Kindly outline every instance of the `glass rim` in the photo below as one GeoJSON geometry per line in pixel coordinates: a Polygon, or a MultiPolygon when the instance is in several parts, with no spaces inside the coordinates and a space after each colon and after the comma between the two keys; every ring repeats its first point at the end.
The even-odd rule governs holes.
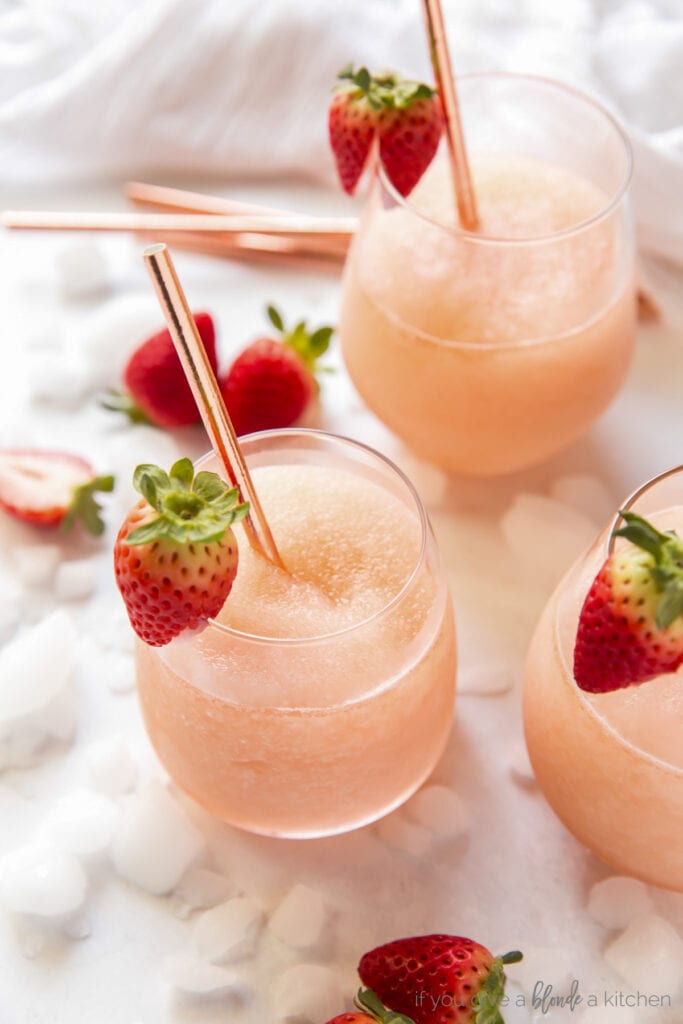
{"type": "Polygon", "coordinates": [[[521,247],[546,244],[576,235],[596,225],[606,218],[618,207],[625,195],[633,175],[633,150],[627,134],[617,118],[601,102],[582,90],[560,80],[541,75],[507,71],[477,71],[455,76],[456,81],[491,80],[507,80],[531,83],[552,89],[570,96],[588,106],[604,118],[622,144],[625,161],[624,174],[619,184],[609,197],[605,206],[595,214],[571,226],[548,234],[519,238],[502,238],[464,229],[457,224],[452,226],[437,220],[416,208],[411,202],[410,197],[403,196],[388,179],[381,160],[378,158],[378,182],[397,204],[430,225],[450,235],[459,237],[474,245],[521,247]]]}
{"type": "MultiPolygon", "coordinates": [[[[676,777],[683,777],[683,766],[675,765],[640,747],[624,736],[595,706],[584,691],[576,683],[573,668],[567,659],[560,631],[560,617],[562,613],[560,598],[564,585],[576,570],[577,565],[584,561],[594,549],[594,544],[582,558],[580,563],[574,565],[559,585],[560,589],[553,617],[553,637],[563,670],[564,682],[571,686],[583,709],[596,721],[600,728],[610,735],[623,748],[640,760],[647,763],[676,777]]],[[[664,480],[683,471],[683,465],[679,465],[654,476],[634,490],[620,508],[628,511],[639,498],[654,486],[664,480]]],[[[616,539],[614,533],[620,522],[620,516],[618,512],[606,528],[606,536],[599,546],[603,560],[613,552],[616,539]]]]}
{"type": "MultiPolygon", "coordinates": [[[[303,646],[332,641],[367,627],[392,611],[404,598],[410,590],[425,562],[429,532],[429,526],[425,507],[415,487],[406,474],[389,458],[377,450],[355,439],[329,431],[304,427],[260,431],[240,437],[240,444],[244,446],[265,439],[277,439],[292,440],[298,437],[307,440],[320,439],[325,443],[355,450],[383,465],[404,485],[416,510],[420,533],[420,541],[414,567],[399,589],[386,604],[365,618],[335,631],[306,637],[276,637],[254,634],[235,629],[210,617],[205,628],[218,630],[243,642],[272,645],[303,646]]],[[[215,451],[209,451],[195,461],[195,468],[216,457],[215,451]]],[[[245,455],[248,462],[248,451],[245,455]]]]}

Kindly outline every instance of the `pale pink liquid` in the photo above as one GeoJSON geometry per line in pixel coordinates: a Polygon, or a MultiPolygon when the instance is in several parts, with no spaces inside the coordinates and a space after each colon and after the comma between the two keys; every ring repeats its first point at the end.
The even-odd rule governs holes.
{"type": "MultiPolygon", "coordinates": [[[[603,695],[587,695],[577,688],[571,669],[578,615],[588,589],[605,557],[604,536],[584,562],[574,568],[555,593],[542,617],[530,648],[526,666],[524,711],[527,742],[536,777],[555,812],[580,841],[616,869],[657,885],[683,891],[683,675],[666,675],[641,685],[603,695]]],[[[683,507],[647,517],[663,529],[674,529],[683,536],[683,507]]]]}
{"type": "Polygon", "coordinates": [[[404,206],[389,202],[377,186],[347,264],[340,328],[345,363],[358,390],[372,410],[416,452],[450,470],[479,474],[507,472],[541,460],[576,438],[602,412],[624,381],[634,343],[635,309],[629,237],[617,212],[573,234],[571,229],[598,216],[608,205],[607,196],[589,180],[559,166],[526,157],[503,155],[474,158],[472,166],[481,224],[479,239],[456,230],[448,162],[437,158],[404,206]]]}
{"type": "Polygon", "coordinates": [[[244,828],[272,834],[301,837],[342,831],[375,818],[404,799],[431,771],[445,744],[451,724],[455,677],[454,625],[446,588],[434,567],[420,560],[421,534],[419,520],[400,498],[360,475],[334,467],[290,464],[255,468],[254,479],[289,576],[254,554],[239,529],[240,562],[235,586],[218,619],[226,628],[209,627],[199,635],[180,639],[162,650],[138,646],[139,690],[147,728],[159,756],[174,779],[212,813],[244,828]]]}

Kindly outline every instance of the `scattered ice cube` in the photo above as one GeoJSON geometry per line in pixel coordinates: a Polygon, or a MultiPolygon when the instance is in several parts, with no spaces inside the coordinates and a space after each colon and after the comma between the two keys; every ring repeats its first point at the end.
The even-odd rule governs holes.
{"type": "Polygon", "coordinates": [[[612,876],[597,883],[591,888],[588,901],[588,913],[597,922],[610,929],[624,929],[637,917],[649,913],[654,907],[646,885],[635,879],[623,876],[612,876]]]}
{"type": "Polygon", "coordinates": [[[55,578],[55,594],[59,600],[70,601],[76,601],[85,599],[91,596],[97,586],[99,571],[99,559],[94,557],[63,561],[57,568],[55,578]]]}
{"type": "Polygon", "coordinates": [[[17,576],[24,586],[33,587],[40,587],[49,586],[55,574],[62,552],[60,547],[55,544],[27,544],[13,546],[10,550],[10,556],[17,576]]]}
{"type": "Polygon", "coordinates": [[[501,528],[507,544],[519,562],[520,572],[525,581],[549,589],[557,583],[563,574],[594,540],[596,532],[595,523],[582,513],[554,499],[540,494],[520,493],[501,519],[501,528]]]}
{"type": "Polygon", "coordinates": [[[70,409],[82,402],[88,391],[88,382],[85,361],[74,354],[52,350],[32,353],[28,363],[27,376],[30,401],[38,404],[47,403],[58,408],[70,409]]]}
{"type": "Polygon", "coordinates": [[[683,988],[683,940],[673,926],[664,919],[654,914],[647,914],[632,921],[623,933],[607,946],[604,956],[607,962],[625,983],[635,990],[656,994],[667,993],[674,1002],[683,988]]]}
{"type": "Polygon", "coordinates": [[[103,654],[100,659],[98,669],[107,686],[112,693],[122,694],[131,692],[135,687],[136,676],[134,660],[130,655],[111,651],[103,654]]]}
{"type": "Polygon", "coordinates": [[[292,888],[275,910],[269,922],[269,929],[279,940],[296,949],[306,949],[320,944],[328,916],[325,903],[320,893],[300,883],[292,888]]]}
{"type": "Polygon", "coordinates": [[[114,835],[119,815],[119,808],[111,799],[92,790],[83,788],[72,791],[57,801],[48,813],[43,823],[44,834],[59,848],[77,855],[88,855],[100,852],[108,847],[114,835]]]}
{"type": "Polygon", "coordinates": [[[334,1017],[343,1010],[345,999],[337,973],[327,967],[314,964],[299,964],[285,971],[275,982],[273,996],[273,1007],[275,1020],[283,1022],[293,1022],[305,1024],[319,1024],[334,1017]]]}
{"type": "Polygon", "coordinates": [[[441,785],[428,785],[415,794],[405,807],[406,813],[420,824],[439,837],[452,839],[465,834],[470,829],[471,817],[468,805],[452,788],[441,785]]]}
{"type": "Polygon", "coordinates": [[[394,848],[418,858],[423,857],[429,850],[432,844],[432,835],[428,829],[421,825],[406,820],[400,812],[394,812],[380,821],[377,826],[377,834],[381,841],[394,848]]]}
{"type": "Polygon", "coordinates": [[[551,486],[551,496],[558,501],[577,510],[587,517],[598,527],[604,526],[617,511],[615,500],[609,489],[599,478],[586,474],[570,474],[557,478],[551,486]]]}
{"type": "Polygon", "coordinates": [[[236,971],[213,964],[207,963],[199,958],[187,955],[176,955],[166,959],[163,966],[163,977],[169,985],[181,992],[193,995],[230,995],[240,1001],[245,1001],[250,993],[249,987],[245,985],[236,971]]]}
{"type": "Polygon", "coordinates": [[[190,910],[206,909],[214,906],[237,894],[236,886],[230,879],[212,870],[200,867],[191,867],[182,878],[175,890],[176,897],[190,910]]]}
{"type": "Polygon", "coordinates": [[[90,781],[94,788],[110,797],[117,797],[129,792],[136,786],[138,772],[136,764],[123,737],[116,735],[96,742],[87,749],[86,756],[90,781]]]}
{"type": "Polygon", "coordinates": [[[32,923],[27,927],[18,929],[18,939],[19,947],[23,956],[27,959],[34,959],[42,953],[45,947],[47,938],[45,930],[37,927],[32,923]]]}
{"type": "Polygon", "coordinates": [[[523,961],[505,967],[510,979],[518,983],[527,995],[533,993],[535,987],[541,983],[544,987],[551,984],[557,995],[567,994],[574,976],[572,958],[561,948],[538,947],[521,942],[519,947],[524,953],[523,961]]]}
{"type": "Polygon", "coordinates": [[[88,938],[92,932],[92,927],[90,919],[86,914],[79,913],[72,916],[62,927],[62,931],[65,936],[75,941],[81,941],[88,938]]]}
{"type": "Polygon", "coordinates": [[[58,916],[74,912],[81,906],[85,898],[87,886],[86,875],[78,860],[71,854],[43,844],[32,844],[15,850],[5,855],[0,862],[0,899],[9,910],[20,913],[33,914],[47,917],[58,916]]]}
{"type": "Polygon", "coordinates": [[[264,920],[263,910],[252,898],[240,895],[204,912],[196,921],[193,935],[195,947],[202,958],[213,963],[238,961],[253,956],[264,920]]]}
{"type": "Polygon", "coordinates": [[[172,891],[191,863],[200,856],[205,843],[198,830],[188,819],[178,803],[158,780],[152,780],[125,803],[112,849],[112,858],[115,869],[122,877],[148,891],[160,895],[172,891]]]}
{"type": "Polygon", "coordinates": [[[479,665],[464,667],[458,672],[457,686],[459,694],[487,696],[495,696],[507,692],[515,686],[515,676],[507,665],[500,663],[485,663],[479,665]]]}
{"type": "Polygon", "coordinates": [[[0,652],[0,760],[11,767],[30,764],[36,753],[51,739],[71,740],[75,727],[75,699],[71,688],[77,633],[69,616],[64,611],[55,611],[5,645],[0,652]]]}
{"type": "Polygon", "coordinates": [[[510,771],[514,779],[519,783],[525,786],[535,785],[535,776],[526,745],[521,739],[511,747],[509,754],[509,761],[510,771]]]}
{"type": "Polygon", "coordinates": [[[77,339],[77,347],[83,354],[86,364],[89,388],[93,390],[111,387],[120,387],[124,368],[130,354],[149,334],[159,330],[162,326],[158,306],[151,295],[130,294],[112,298],[101,305],[86,320],[77,339]]]}
{"type": "Polygon", "coordinates": [[[81,241],[68,243],[56,253],[55,262],[59,291],[65,299],[83,299],[104,294],[110,287],[107,263],[100,247],[90,242],[81,241]]]}

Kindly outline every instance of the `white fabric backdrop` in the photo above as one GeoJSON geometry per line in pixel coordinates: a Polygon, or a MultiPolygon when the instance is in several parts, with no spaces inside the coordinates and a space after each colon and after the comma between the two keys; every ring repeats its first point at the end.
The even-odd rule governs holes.
{"type": "MultiPolygon", "coordinates": [[[[294,175],[327,182],[334,180],[325,131],[325,113],[330,86],[338,69],[350,59],[376,66],[392,65],[418,75],[429,75],[419,0],[209,0],[23,0],[0,0],[0,185],[113,179],[156,172],[226,178],[294,175]]],[[[683,0],[444,0],[457,70],[505,68],[553,75],[597,91],[627,123],[636,151],[634,194],[642,246],[683,262],[683,0]]]]}

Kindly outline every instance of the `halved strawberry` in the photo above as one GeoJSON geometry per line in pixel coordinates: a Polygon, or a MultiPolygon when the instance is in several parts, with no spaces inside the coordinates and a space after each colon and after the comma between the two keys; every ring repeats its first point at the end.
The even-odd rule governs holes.
{"type": "MultiPolygon", "coordinates": [[[[162,329],[142,342],[130,357],[124,372],[125,392],[110,390],[101,405],[110,410],[125,413],[132,422],[144,422],[167,428],[184,426],[199,422],[200,418],[196,404],[168,329],[162,329]]],[[[217,363],[214,322],[207,312],[197,312],[194,318],[211,366],[216,373],[217,363]]]]}
{"type": "Polygon", "coordinates": [[[483,946],[465,937],[436,934],[395,940],[373,950],[362,957],[358,969],[362,982],[373,990],[384,1004],[394,1010],[411,1016],[416,1024],[505,1024],[499,1008],[504,995],[505,983],[504,965],[517,962],[523,958],[517,950],[496,958],[483,946]]]}
{"type": "Polygon", "coordinates": [[[272,305],[267,308],[268,319],[279,333],[281,340],[270,337],[263,337],[256,340],[240,353],[219,382],[224,399],[237,433],[242,435],[262,430],[288,427],[300,418],[319,389],[314,376],[318,359],[327,351],[334,328],[326,326],[310,332],[305,321],[301,321],[290,330],[286,329],[280,313],[272,305]]]}
{"type": "Polygon", "coordinates": [[[59,450],[43,449],[1,449],[0,454],[0,508],[16,518],[36,526],[69,529],[79,520],[91,534],[98,536],[104,531],[105,525],[100,515],[101,507],[94,496],[96,492],[111,492],[114,487],[114,476],[98,476],[89,462],[80,456],[59,450]]]}
{"type": "Polygon", "coordinates": [[[574,676],[579,688],[589,692],[607,692],[648,681],[662,674],[675,671],[683,662],[683,541],[673,532],[662,533],[637,514],[625,510],[621,514],[627,525],[615,531],[616,536],[625,538],[629,544],[616,550],[607,558],[590,588],[580,613],[574,652],[574,676]]]}
{"type": "Polygon", "coordinates": [[[138,635],[150,646],[163,646],[185,629],[194,629],[202,622],[217,614],[229,593],[237,571],[239,549],[231,527],[248,513],[248,503],[238,503],[238,490],[225,483],[217,474],[203,471],[195,476],[192,462],[186,458],[175,462],[168,474],[157,466],[144,464],[136,467],[133,483],[144,498],[129,513],[119,531],[114,548],[114,564],[116,579],[132,625],[138,635]]]}
{"type": "Polygon", "coordinates": [[[392,72],[372,77],[365,66],[357,70],[351,64],[338,74],[342,84],[337,87],[330,106],[328,118],[328,132],[342,186],[347,193],[353,194],[367,162],[374,138],[379,139],[379,153],[387,176],[397,190],[405,196],[411,192],[432,160],[437,149],[443,128],[443,114],[438,94],[428,85],[402,79],[392,72]]]}

